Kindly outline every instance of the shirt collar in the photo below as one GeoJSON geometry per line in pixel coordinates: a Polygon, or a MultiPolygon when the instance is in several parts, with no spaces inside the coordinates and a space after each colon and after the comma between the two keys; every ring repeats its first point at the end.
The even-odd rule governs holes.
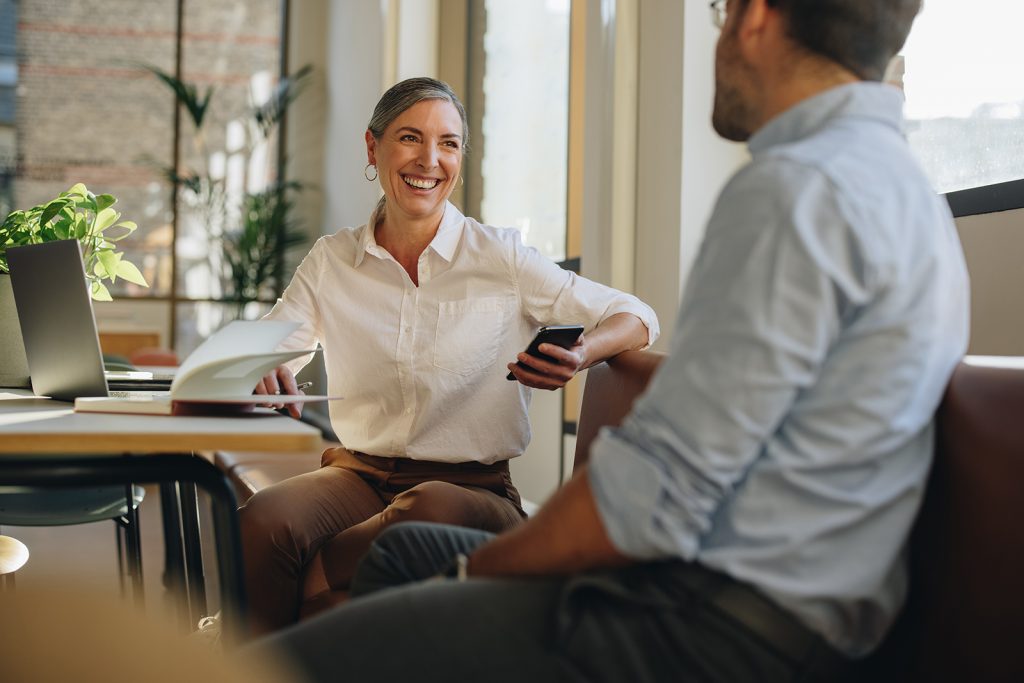
{"type": "MultiPolygon", "coordinates": [[[[465,217],[451,202],[446,202],[441,222],[435,235],[428,247],[447,262],[451,261],[460,240],[465,217]]],[[[353,267],[359,267],[367,253],[382,259],[385,251],[376,242],[374,229],[376,224],[377,210],[375,209],[363,229],[360,241],[360,248],[356,250],[353,267]]]]}
{"type": "Polygon", "coordinates": [[[750,138],[748,146],[752,156],[777,145],[796,141],[807,137],[823,127],[833,119],[848,117],[874,120],[900,131],[902,126],[903,93],[894,86],[872,82],[858,82],[832,88],[800,102],[772,119],[750,138]]]}

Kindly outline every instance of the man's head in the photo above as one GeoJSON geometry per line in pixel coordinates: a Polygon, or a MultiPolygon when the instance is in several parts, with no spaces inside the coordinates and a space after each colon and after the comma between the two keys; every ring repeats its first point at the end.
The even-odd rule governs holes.
{"type": "Polygon", "coordinates": [[[764,120],[760,108],[765,93],[761,92],[768,85],[762,77],[766,71],[785,75],[784,84],[800,87],[802,83],[792,81],[817,76],[824,84],[831,76],[837,85],[843,79],[881,81],[890,59],[902,48],[922,0],[728,0],[726,21],[716,50],[716,94],[713,121],[716,131],[729,140],[746,140],[764,120]]]}

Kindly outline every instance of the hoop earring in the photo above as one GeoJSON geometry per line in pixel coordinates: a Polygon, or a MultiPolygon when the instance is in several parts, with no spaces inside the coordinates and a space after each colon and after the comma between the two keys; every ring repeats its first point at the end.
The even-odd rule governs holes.
{"type": "Polygon", "coordinates": [[[364,169],[364,176],[368,182],[372,182],[378,179],[378,173],[376,167],[372,164],[368,163],[364,169]],[[374,173],[373,177],[369,177],[368,171],[371,167],[374,169],[374,173]]]}
{"type": "Polygon", "coordinates": [[[460,175],[460,186],[464,186],[464,176],[460,175]]]}

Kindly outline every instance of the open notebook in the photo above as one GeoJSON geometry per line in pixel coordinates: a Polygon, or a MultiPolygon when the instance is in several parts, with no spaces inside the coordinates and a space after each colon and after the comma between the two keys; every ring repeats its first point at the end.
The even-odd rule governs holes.
{"type": "Polygon", "coordinates": [[[265,396],[252,394],[253,388],[265,374],[286,361],[314,352],[313,350],[275,351],[276,346],[299,327],[299,323],[288,321],[234,321],[210,337],[185,359],[175,376],[167,394],[125,398],[103,397],[80,397],[75,400],[75,411],[159,414],[202,414],[239,412],[267,402],[282,403],[334,400],[341,397],[294,395],[265,396]]]}

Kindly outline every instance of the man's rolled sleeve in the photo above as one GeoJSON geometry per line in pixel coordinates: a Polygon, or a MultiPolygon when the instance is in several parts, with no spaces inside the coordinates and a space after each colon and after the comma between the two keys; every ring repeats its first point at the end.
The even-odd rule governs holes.
{"type": "Polygon", "coordinates": [[[664,498],[664,476],[662,468],[605,429],[592,446],[587,473],[600,518],[612,544],[623,554],[636,559],[654,559],[667,556],[678,556],[682,547],[684,557],[692,557],[696,550],[696,537],[671,532],[659,523],[660,513],[657,502],[664,498]]]}

